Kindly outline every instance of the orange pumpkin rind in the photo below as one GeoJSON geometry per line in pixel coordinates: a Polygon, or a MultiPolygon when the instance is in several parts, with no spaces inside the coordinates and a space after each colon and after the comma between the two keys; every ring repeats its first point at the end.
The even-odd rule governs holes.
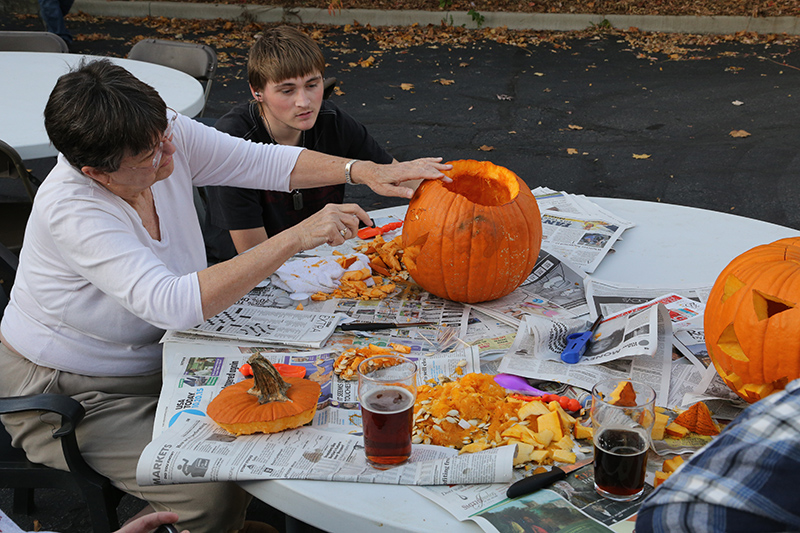
{"type": "Polygon", "coordinates": [[[450,300],[466,303],[476,303],[499,298],[515,290],[529,275],[538,257],[542,234],[541,217],[536,200],[526,183],[509,169],[487,162],[471,160],[449,161],[454,167],[446,173],[453,181],[427,180],[421,184],[410,201],[403,227],[403,262],[414,281],[429,293],[450,300]]]}
{"type": "Polygon", "coordinates": [[[679,414],[673,422],[679,424],[690,431],[701,435],[710,436],[719,435],[719,430],[712,418],[710,410],[705,403],[701,401],[696,403],[685,411],[679,414]]]}
{"type": "Polygon", "coordinates": [[[787,383],[800,377],[800,336],[795,334],[800,328],[800,296],[796,293],[800,278],[800,238],[788,238],[752,248],[732,260],[719,275],[709,296],[704,316],[704,327],[708,352],[720,377],[738,395],[748,402],[753,403],[785,387],[787,383]]]}

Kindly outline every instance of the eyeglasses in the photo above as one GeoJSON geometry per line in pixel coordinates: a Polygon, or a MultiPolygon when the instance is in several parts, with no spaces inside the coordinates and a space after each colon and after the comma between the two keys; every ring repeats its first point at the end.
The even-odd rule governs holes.
{"type": "Polygon", "coordinates": [[[173,114],[168,120],[168,124],[160,142],[154,151],[154,156],[152,160],[152,167],[144,166],[133,166],[123,167],[131,170],[158,169],[160,163],[162,158],[164,143],[168,141],[171,142],[173,138],[173,127],[177,117],[177,112],[167,107],[173,114]]]}

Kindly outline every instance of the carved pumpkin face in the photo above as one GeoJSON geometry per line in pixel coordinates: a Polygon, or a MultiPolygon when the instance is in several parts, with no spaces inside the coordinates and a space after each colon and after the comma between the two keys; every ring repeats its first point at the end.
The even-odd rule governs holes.
{"type": "Polygon", "coordinates": [[[461,160],[452,162],[453,169],[445,173],[454,181],[450,183],[435,180],[423,181],[410,202],[403,228],[404,263],[413,280],[427,291],[438,296],[458,302],[475,303],[499,298],[515,290],[530,273],[538,257],[542,234],[541,218],[537,203],[528,186],[512,171],[488,162],[461,160]]]}
{"type": "Polygon", "coordinates": [[[719,375],[740,397],[752,403],[784,388],[788,382],[800,377],[800,238],[787,238],[751,249],[734,259],[720,274],[710,294],[704,317],[706,345],[719,375]]]}

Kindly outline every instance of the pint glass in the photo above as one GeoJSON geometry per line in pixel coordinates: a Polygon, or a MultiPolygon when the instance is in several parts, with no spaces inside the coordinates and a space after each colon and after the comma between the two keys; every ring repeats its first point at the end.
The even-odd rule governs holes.
{"type": "Polygon", "coordinates": [[[595,488],[598,493],[606,498],[618,501],[628,501],[635,500],[643,493],[648,451],[650,444],[650,434],[654,419],[655,391],[644,383],[630,382],[635,394],[635,399],[624,402],[629,405],[614,405],[611,394],[622,382],[618,380],[605,380],[595,385],[592,390],[592,402],[591,413],[594,435],[594,466],[595,488]]]}
{"type": "Polygon", "coordinates": [[[362,425],[366,457],[369,464],[378,469],[385,469],[405,463],[411,455],[411,439],[414,403],[416,398],[417,384],[417,368],[414,362],[404,357],[393,355],[382,355],[366,359],[358,366],[358,391],[362,414],[362,425]]]}

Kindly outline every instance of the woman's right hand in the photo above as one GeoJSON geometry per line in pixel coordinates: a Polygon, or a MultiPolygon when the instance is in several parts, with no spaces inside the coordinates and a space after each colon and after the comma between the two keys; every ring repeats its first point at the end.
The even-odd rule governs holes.
{"type": "Polygon", "coordinates": [[[310,250],[322,244],[334,246],[340,245],[346,240],[356,236],[360,220],[370,226],[370,218],[362,208],[355,204],[328,204],[321,210],[286,231],[294,232],[297,240],[300,244],[302,250],[310,250]]]}

